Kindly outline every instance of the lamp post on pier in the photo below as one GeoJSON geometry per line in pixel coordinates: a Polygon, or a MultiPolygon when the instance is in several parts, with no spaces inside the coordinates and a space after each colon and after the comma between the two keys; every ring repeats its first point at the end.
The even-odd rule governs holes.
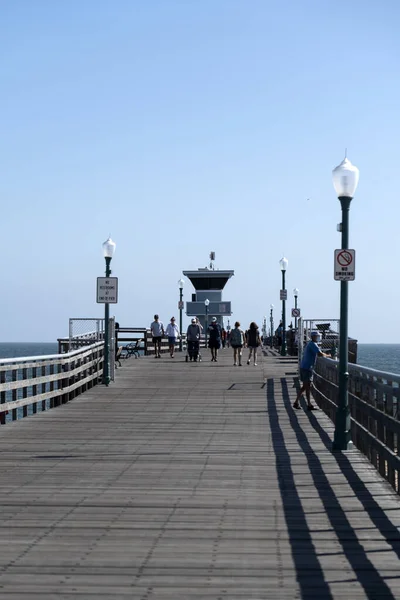
{"type": "Polygon", "coordinates": [[[284,257],[279,261],[280,265],[282,274],[282,287],[281,291],[282,307],[282,329],[283,327],[282,335],[281,356],[286,356],[287,352],[286,343],[286,301],[287,291],[285,287],[285,275],[288,264],[288,260],[284,257]]]}
{"type": "Polygon", "coordinates": [[[274,329],[273,317],[273,313],[274,305],[272,304],[270,304],[270,324],[271,338],[270,342],[271,350],[273,347],[274,329]]]}
{"type": "MultiPolygon", "coordinates": [[[[299,294],[299,290],[298,288],[294,288],[293,292],[295,300],[295,309],[299,308],[298,307],[297,302],[298,294],[299,294]]],[[[297,333],[297,316],[295,316],[295,330],[297,333]]]]}
{"type": "Polygon", "coordinates": [[[208,308],[210,303],[209,299],[207,299],[204,301],[205,307],[205,348],[207,348],[207,344],[208,328],[208,308]]]}
{"type": "MultiPolygon", "coordinates": [[[[110,358],[109,353],[110,349],[109,330],[109,303],[105,302],[104,345],[104,355],[103,378],[103,382],[107,387],[110,382],[110,358]]],[[[106,266],[105,273],[105,277],[110,277],[111,273],[110,264],[115,251],[116,245],[109,237],[102,245],[106,266]]]]}
{"type": "MultiPolygon", "coordinates": [[[[350,424],[350,413],[348,401],[348,380],[349,376],[348,369],[348,280],[340,280],[340,322],[339,345],[339,378],[338,401],[336,416],[334,438],[332,447],[333,451],[351,450],[352,446],[350,424]]],[[[350,203],[354,196],[359,181],[359,171],[346,157],[333,171],[333,184],[341,205],[342,215],[342,222],[340,226],[341,235],[341,248],[347,250],[349,245],[349,217],[350,203]]]]}
{"type": "Polygon", "coordinates": [[[179,307],[180,315],[180,324],[179,328],[180,332],[180,336],[179,349],[181,353],[183,349],[182,330],[182,321],[183,301],[183,293],[184,281],[185,280],[181,279],[178,281],[178,285],[180,293],[179,307]]]}
{"type": "Polygon", "coordinates": [[[265,315],[263,318],[263,345],[266,346],[267,344],[267,318],[265,315]]]}

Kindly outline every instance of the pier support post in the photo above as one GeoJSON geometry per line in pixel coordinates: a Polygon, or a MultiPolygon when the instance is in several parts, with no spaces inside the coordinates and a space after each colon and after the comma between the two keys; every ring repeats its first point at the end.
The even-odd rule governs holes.
{"type": "MultiPolygon", "coordinates": [[[[348,281],[340,281],[340,320],[339,343],[339,375],[338,398],[338,405],[336,413],[336,417],[334,437],[332,450],[346,450],[351,449],[352,445],[351,436],[351,425],[350,412],[348,400],[348,380],[349,376],[348,369],[348,281]]],[[[348,249],[349,241],[349,215],[350,203],[352,198],[348,197],[338,197],[341,203],[342,213],[342,238],[341,249],[348,249]]]]}
{"type": "MultiPolygon", "coordinates": [[[[342,276],[340,282],[340,299],[339,362],[339,377],[338,404],[336,414],[334,438],[332,447],[332,451],[342,451],[351,449],[353,445],[351,439],[351,424],[348,394],[348,381],[349,377],[348,368],[348,280],[346,276],[342,276]]],[[[358,185],[359,173],[358,169],[345,157],[341,164],[333,170],[333,183],[339,200],[341,204],[342,216],[342,222],[340,226],[341,236],[341,250],[349,250],[349,216],[350,204],[358,185]]]]}
{"type": "Polygon", "coordinates": [[[180,294],[179,307],[179,315],[180,323],[179,328],[180,332],[180,336],[179,349],[181,353],[183,351],[182,328],[182,321],[183,301],[183,290],[184,282],[181,278],[178,282],[180,294]]]}
{"type": "Polygon", "coordinates": [[[282,298],[282,337],[281,352],[281,356],[287,356],[286,335],[286,304],[285,295],[286,291],[285,284],[285,274],[288,264],[288,260],[284,257],[280,260],[280,264],[282,273],[282,293],[283,291],[282,298]]]}
{"type": "Polygon", "coordinates": [[[274,332],[273,313],[274,306],[272,303],[270,306],[270,331],[271,335],[270,344],[271,349],[273,349],[274,332]]]}
{"type": "MultiPolygon", "coordinates": [[[[110,351],[109,328],[109,303],[105,302],[104,342],[103,372],[103,384],[108,386],[110,382],[110,351]]],[[[106,278],[110,277],[111,275],[110,263],[114,253],[116,245],[109,237],[103,244],[103,253],[106,265],[105,274],[106,278]]]]}

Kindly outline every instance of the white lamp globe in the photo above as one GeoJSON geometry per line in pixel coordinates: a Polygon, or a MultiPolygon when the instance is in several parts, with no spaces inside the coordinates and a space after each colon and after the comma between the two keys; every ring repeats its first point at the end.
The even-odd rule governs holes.
{"type": "Polygon", "coordinates": [[[105,258],[112,258],[115,251],[116,245],[112,240],[110,237],[103,243],[102,247],[103,249],[103,254],[105,258]]]}
{"type": "Polygon", "coordinates": [[[288,266],[288,259],[284,257],[282,257],[279,262],[280,266],[282,271],[286,271],[286,270],[288,266]]]}
{"type": "Polygon", "coordinates": [[[333,184],[338,197],[346,197],[353,198],[359,181],[359,170],[346,158],[332,171],[333,184]]]}

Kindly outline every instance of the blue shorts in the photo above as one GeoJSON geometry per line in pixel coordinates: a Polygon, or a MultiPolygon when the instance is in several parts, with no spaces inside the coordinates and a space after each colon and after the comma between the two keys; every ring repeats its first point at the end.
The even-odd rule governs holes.
{"type": "Polygon", "coordinates": [[[168,342],[170,346],[175,345],[176,341],[176,338],[174,337],[168,337],[168,342]]]}
{"type": "Polygon", "coordinates": [[[302,383],[311,382],[313,381],[313,370],[308,369],[304,369],[300,368],[300,381],[301,379],[302,383]]]}

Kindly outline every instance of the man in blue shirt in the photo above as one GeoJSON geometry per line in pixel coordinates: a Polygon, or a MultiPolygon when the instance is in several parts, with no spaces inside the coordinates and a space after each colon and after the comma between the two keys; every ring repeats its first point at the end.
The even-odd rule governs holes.
{"type": "Polygon", "coordinates": [[[300,379],[302,383],[302,386],[293,405],[294,409],[300,409],[299,401],[303,393],[306,393],[308,411],[315,410],[319,408],[312,404],[311,399],[311,393],[313,378],[313,371],[317,356],[322,356],[331,358],[331,356],[322,352],[321,351],[317,344],[319,337],[319,331],[313,331],[311,335],[311,340],[306,347],[300,365],[300,379]]]}

